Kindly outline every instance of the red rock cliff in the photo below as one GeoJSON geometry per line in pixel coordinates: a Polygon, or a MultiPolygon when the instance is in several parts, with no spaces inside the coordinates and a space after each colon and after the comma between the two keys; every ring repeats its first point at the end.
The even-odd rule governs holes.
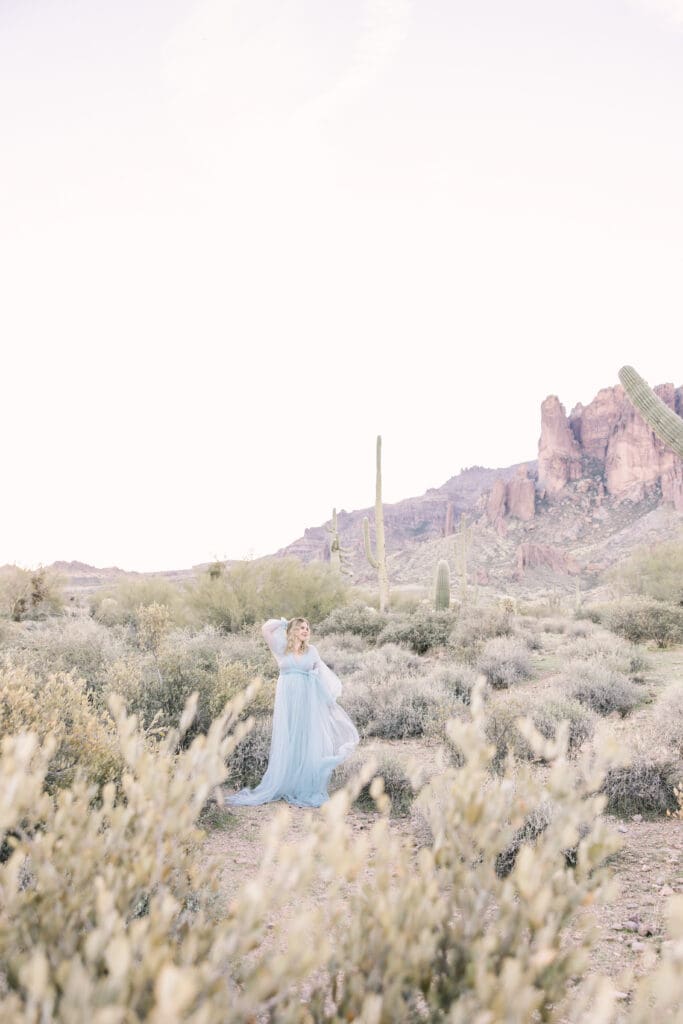
{"type": "MultiPolygon", "coordinates": [[[[577,405],[567,418],[563,407],[555,396],[547,397],[542,406],[541,437],[539,443],[538,488],[551,498],[562,493],[570,482],[583,478],[602,479],[606,492],[619,500],[641,501],[649,491],[659,485],[664,500],[683,511],[683,460],[660,442],[626,396],[620,385],[610,388],[602,389],[588,406],[577,405]]],[[[683,388],[675,389],[672,383],[654,388],[660,398],[679,415],[683,414],[683,388]]]]}

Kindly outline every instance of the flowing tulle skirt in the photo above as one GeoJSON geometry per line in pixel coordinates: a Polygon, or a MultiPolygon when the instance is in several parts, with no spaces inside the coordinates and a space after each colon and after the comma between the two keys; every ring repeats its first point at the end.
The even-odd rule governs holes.
{"type": "Polygon", "coordinates": [[[259,785],[253,789],[245,789],[227,798],[230,804],[255,805],[282,799],[294,805],[318,807],[328,799],[327,787],[332,771],[353,752],[359,740],[357,730],[344,710],[339,706],[327,687],[315,672],[288,670],[282,671],[277,682],[271,744],[268,767],[259,785]]]}

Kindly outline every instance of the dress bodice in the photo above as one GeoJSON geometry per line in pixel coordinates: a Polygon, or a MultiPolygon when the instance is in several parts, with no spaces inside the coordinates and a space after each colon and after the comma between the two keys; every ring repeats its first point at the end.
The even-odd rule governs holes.
{"type": "Polygon", "coordinates": [[[291,652],[276,656],[281,671],[286,672],[296,671],[307,672],[314,670],[318,657],[317,652],[313,646],[309,646],[307,650],[302,654],[298,655],[291,652]]]}

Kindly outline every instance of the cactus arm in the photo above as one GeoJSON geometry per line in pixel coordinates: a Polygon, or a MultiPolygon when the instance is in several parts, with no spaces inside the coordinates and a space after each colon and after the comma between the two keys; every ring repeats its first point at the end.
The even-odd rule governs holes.
{"type": "Polygon", "coordinates": [[[363,530],[366,556],[370,565],[376,570],[379,568],[379,563],[372,554],[369,529],[369,520],[366,515],[363,520],[363,530]]]}
{"type": "Polygon", "coordinates": [[[435,610],[448,610],[450,603],[450,572],[448,563],[444,558],[438,562],[435,580],[435,610]]]}
{"type": "Polygon", "coordinates": [[[619,371],[619,378],[630,401],[652,429],[658,438],[679,456],[683,458],[683,419],[679,416],[662,401],[632,366],[624,366],[619,371]]]}

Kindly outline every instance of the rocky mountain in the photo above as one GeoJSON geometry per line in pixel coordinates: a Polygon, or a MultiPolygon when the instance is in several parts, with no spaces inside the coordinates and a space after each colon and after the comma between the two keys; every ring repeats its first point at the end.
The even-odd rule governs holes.
{"type": "MultiPolygon", "coordinates": [[[[442,556],[454,563],[453,537],[463,512],[473,520],[469,582],[521,591],[542,587],[563,588],[594,585],[603,572],[637,544],[672,537],[683,525],[683,461],[660,442],[629,401],[620,385],[602,389],[588,406],[576,405],[568,415],[556,395],[547,397],[541,406],[541,427],[537,461],[496,470],[471,467],[426,494],[383,507],[390,574],[393,584],[430,584],[435,564],[442,556]]],[[[373,509],[338,513],[339,534],[358,583],[375,579],[363,551],[362,520],[366,514],[374,522],[373,509]]],[[[329,534],[324,525],[307,529],[302,537],[277,553],[309,560],[329,558],[329,534]]],[[[677,414],[683,416],[683,388],[664,383],[654,390],[677,414]]]]}
{"type": "MultiPolygon", "coordinates": [[[[456,570],[455,539],[464,512],[471,525],[471,542],[468,556],[469,584],[507,593],[559,592],[592,587],[601,580],[603,573],[637,545],[670,538],[683,529],[683,460],[664,446],[632,406],[620,385],[601,390],[587,406],[577,404],[568,415],[556,395],[547,397],[541,406],[538,460],[499,469],[472,466],[422,495],[383,506],[391,586],[431,586],[437,560],[445,557],[456,570]]],[[[87,593],[125,577],[158,576],[179,584],[197,577],[207,566],[156,573],[128,573],[114,567],[101,569],[79,562],[56,562],[53,567],[65,579],[68,593],[87,593]]],[[[374,507],[337,514],[340,542],[347,552],[355,583],[374,585],[376,577],[365,558],[362,527],[365,514],[374,525],[374,507]]],[[[305,561],[329,559],[329,534],[324,524],[306,529],[303,536],[278,552],[277,556],[293,555],[305,561]]],[[[664,383],[655,389],[664,402],[683,418],[683,388],[664,383]]]]}

